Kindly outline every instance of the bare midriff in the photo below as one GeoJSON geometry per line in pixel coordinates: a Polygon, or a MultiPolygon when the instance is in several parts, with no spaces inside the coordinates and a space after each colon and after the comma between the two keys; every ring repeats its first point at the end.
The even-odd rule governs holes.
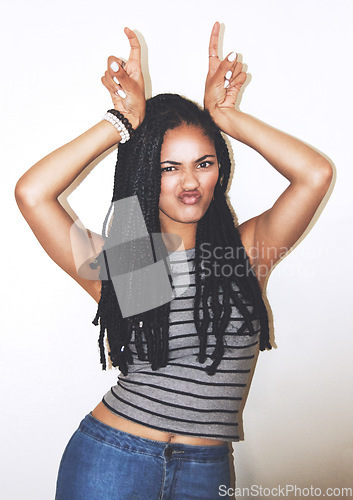
{"type": "Polygon", "coordinates": [[[121,417],[111,412],[101,401],[91,413],[93,417],[107,425],[127,433],[156,441],[175,443],[180,443],[199,446],[218,445],[226,444],[226,441],[213,439],[208,439],[171,433],[154,429],[131,421],[121,417]]]}

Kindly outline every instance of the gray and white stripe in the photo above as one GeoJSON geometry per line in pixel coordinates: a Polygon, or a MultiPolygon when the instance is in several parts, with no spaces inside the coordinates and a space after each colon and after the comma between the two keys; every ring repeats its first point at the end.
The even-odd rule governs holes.
{"type": "MultiPolygon", "coordinates": [[[[133,335],[130,346],[134,359],[134,364],[129,366],[129,373],[125,376],[120,373],[117,384],[103,397],[103,403],[113,412],[129,420],[163,431],[200,437],[235,441],[239,440],[239,412],[244,394],[250,381],[250,375],[254,366],[259,345],[260,319],[252,319],[256,335],[250,335],[237,308],[233,304],[231,318],[224,337],[225,353],[215,375],[209,376],[203,369],[213,361],[209,357],[213,351],[216,342],[210,325],[206,352],[208,357],[206,363],[202,365],[197,361],[199,342],[193,318],[193,301],[195,293],[195,274],[194,269],[195,249],[190,249],[185,251],[187,260],[181,258],[182,252],[174,252],[169,256],[174,282],[183,288],[183,294],[177,294],[171,303],[169,337],[169,361],[167,366],[152,372],[150,362],[138,360],[133,335]],[[189,274],[185,272],[185,263],[187,263],[189,274]]],[[[253,309],[252,305],[246,305],[251,313],[253,309]]]]}

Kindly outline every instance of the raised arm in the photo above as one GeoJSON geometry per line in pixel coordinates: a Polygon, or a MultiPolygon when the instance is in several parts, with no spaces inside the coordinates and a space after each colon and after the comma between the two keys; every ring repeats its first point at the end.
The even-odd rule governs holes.
{"type": "Polygon", "coordinates": [[[307,228],[330,185],[333,173],[331,164],[326,158],[299,140],[286,134],[245,113],[234,108],[238,94],[247,76],[233,51],[222,62],[218,56],[219,23],[215,23],[211,35],[209,49],[209,69],[206,81],[204,104],[221,130],[230,136],[256,150],[281,174],[291,183],[270,209],[240,225],[239,229],[242,240],[262,287],[274,265],[295,243],[307,228]]]}
{"type": "MultiPolygon", "coordinates": [[[[98,302],[100,297],[101,282],[98,278],[99,270],[91,270],[89,279],[78,274],[77,261],[83,262],[99,253],[104,243],[104,238],[84,228],[79,221],[74,221],[58,200],[61,193],[66,190],[82,171],[97,157],[112,146],[119,143],[121,139],[120,134],[114,126],[106,120],[102,120],[78,137],[46,156],[24,173],[17,183],[15,189],[15,197],[20,210],[40,243],[51,258],[66,272],[73,278],[98,302]]],[[[145,102],[144,83],[141,70],[140,46],[136,35],[126,27],[125,32],[129,40],[131,49],[129,59],[123,69],[121,60],[113,56],[109,56],[107,70],[101,81],[109,91],[115,108],[126,116],[135,130],[143,120],[145,111],[145,102]]]]}

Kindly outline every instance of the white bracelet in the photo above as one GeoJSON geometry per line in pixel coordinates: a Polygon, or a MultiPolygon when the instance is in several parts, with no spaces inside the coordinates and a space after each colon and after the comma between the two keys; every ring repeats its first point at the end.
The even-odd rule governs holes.
{"type": "Polygon", "coordinates": [[[121,137],[121,143],[125,143],[126,142],[130,139],[130,135],[124,124],[116,116],[109,112],[106,112],[102,119],[104,119],[113,125],[118,131],[121,137]]]}
{"type": "Polygon", "coordinates": [[[121,143],[125,143],[126,142],[130,139],[130,135],[125,126],[116,116],[108,112],[104,115],[103,119],[104,119],[111,123],[118,131],[121,137],[121,143]]]}

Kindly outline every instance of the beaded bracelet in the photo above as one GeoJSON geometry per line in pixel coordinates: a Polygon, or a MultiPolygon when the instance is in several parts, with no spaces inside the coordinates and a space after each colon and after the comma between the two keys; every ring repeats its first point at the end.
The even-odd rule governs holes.
{"type": "Polygon", "coordinates": [[[121,143],[125,143],[130,139],[134,132],[131,124],[127,118],[121,113],[115,109],[111,109],[106,112],[103,118],[112,124],[118,131],[121,137],[121,143]]]}
{"type": "Polygon", "coordinates": [[[130,138],[130,136],[123,124],[117,119],[114,116],[107,112],[103,117],[103,119],[104,119],[111,123],[118,131],[121,137],[121,141],[119,142],[123,143],[127,142],[130,138]]]}
{"type": "Polygon", "coordinates": [[[107,111],[103,117],[103,119],[104,119],[111,123],[118,131],[121,137],[121,143],[125,143],[126,142],[130,139],[130,135],[127,129],[121,120],[118,118],[113,114],[108,111],[108,113],[107,111]]]}
{"type": "Polygon", "coordinates": [[[133,135],[134,131],[134,130],[131,123],[130,122],[122,113],[115,109],[111,109],[107,111],[115,116],[123,123],[130,135],[131,136],[133,135]]]}

